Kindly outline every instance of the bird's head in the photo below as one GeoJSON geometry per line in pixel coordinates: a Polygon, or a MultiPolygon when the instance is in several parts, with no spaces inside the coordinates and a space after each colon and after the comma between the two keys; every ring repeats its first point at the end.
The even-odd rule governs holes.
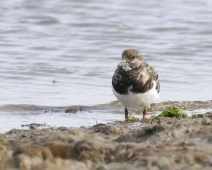
{"type": "Polygon", "coordinates": [[[143,57],[141,54],[141,52],[135,49],[129,49],[125,50],[122,54],[122,59],[121,63],[118,64],[118,67],[122,67],[122,69],[124,69],[126,71],[130,71],[130,70],[138,68],[143,62],[144,62],[143,57]]]}

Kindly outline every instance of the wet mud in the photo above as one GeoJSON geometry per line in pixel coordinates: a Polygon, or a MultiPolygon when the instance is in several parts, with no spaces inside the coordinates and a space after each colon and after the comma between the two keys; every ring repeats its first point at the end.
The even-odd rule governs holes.
{"type": "Polygon", "coordinates": [[[197,114],[185,119],[169,118],[160,118],[153,120],[147,120],[140,122],[128,123],[124,121],[119,121],[106,124],[98,124],[91,127],[69,128],[65,127],[53,128],[22,130],[14,129],[0,135],[0,169],[9,170],[59,170],[73,170],[77,169],[104,170],[115,169],[113,170],[144,169],[154,170],[165,169],[193,169],[212,169],[212,111],[205,114],[197,114]]]}

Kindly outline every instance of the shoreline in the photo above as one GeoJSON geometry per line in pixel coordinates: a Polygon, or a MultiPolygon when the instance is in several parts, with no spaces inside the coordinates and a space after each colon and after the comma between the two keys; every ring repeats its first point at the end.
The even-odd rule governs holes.
{"type": "Polygon", "coordinates": [[[162,118],[154,120],[147,120],[141,124],[141,122],[127,123],[123,121],[118,121],[105,124],[98,124],[90,127],[70,128],[65,127],[24,130],[15,129],[0,135],[0,169],[9,170],[13,170],[17,169],[24,170],[33,170],[38,169],[47,170],[62,169],[66,170],[75,169],[105,170],[114,169],[162,169],[211,169],[212,165],[212,111],[205,114],[195,114],[188,118],[181,119],[173,118],[162,118]]]}
{"type": "MultiPolygon", "coordinates": [[[[73,106],[56,106],[52,107],[48,106],[30,105],[21,104],[19,105],[8,105],[0,106],[1,122],[1,126],[0,133],[4,133],[14,128],[23,129],[27,129],[27,125],[31,123],[44,124],[48,127],[58,127],[62,126],[71,127],[91,126],[96,124],[96,122],[101,123],[107,123],[115,121],[120,121],[124,120],[124,108],[117,100],[112,102],[98,105],[90,106],[79,105],[73,106]],[[10,117],[10,120],[7,118],[10,117]]],[[[158,116],[161,112],[174,106],[177,106],[187,112],[190,117],[192,114],[201,113],[203,114],[212,109],[212,100],[205,101],[165,101],[157,103],[152,104],[147,110],[147,117],[150,117],[151,115],[158,116]]],[[[137,118],[141,118],[141,110],[129,110],[129,113],[133,113],[137,118]]]]}

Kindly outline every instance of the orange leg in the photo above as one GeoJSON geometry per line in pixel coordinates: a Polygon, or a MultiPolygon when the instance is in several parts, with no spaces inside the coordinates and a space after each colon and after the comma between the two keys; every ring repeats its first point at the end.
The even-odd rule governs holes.
{"type": "Polygon", "coordinates": [[[125,120],[128,120],[128,110],[129,109],[125,108],[125,120]]]}
{"type": "Polygon", "coordinates": [[[146,119],[146,115],[147,111],[146,110],[146,106],[143,111],[143,119],[146,119]]]}

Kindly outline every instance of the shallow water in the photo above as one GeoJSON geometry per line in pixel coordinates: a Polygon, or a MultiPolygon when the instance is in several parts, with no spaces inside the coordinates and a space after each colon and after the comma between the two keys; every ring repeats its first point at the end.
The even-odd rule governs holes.
{"type": "Polygon", "coordinates": [[[0,105],[0,132],[14,128],[19,128],[20,124],[36,122],[40,123],[45,122],[53,126],[77,126],[93,124],[98,120],[105,122],[111,120],[122,120],[123,116],[118,109],[115,113],[107,109],[101,112],[83,112],[82,115],[76,114],[65,114],[63,110],[56,113],[44,112],[42,108],[37,110],[39,106],[65,107],[76,105],[85,105],[89,106],[101,104],[107,104],[117,99],[113,96],[111,89],[111,78],[115,69],[121,58],[122,51],[127,48],[135,48],[141,50],[147,62],[155,68],[158,72],[161,83],[160,102],[167,101],[211,101],[212,65],[212,1],[208,0],[199,1],[195,0],[190,1],[182,0],[176,2],[165,0],[159,2],[155,0],[145,1],[99,1],[95,0],[87,1],[75,1],[63,0],[54,2],[49,0],[43,1],[12,0],[1,2],[0,10],[0,19],[1,23],[0,32],[0,92],[1,96],[0,105]],[[12,104],[14,108],[10,109],[12,104]],[[2,108],[9,107],[9,109],[2,108]]]}

